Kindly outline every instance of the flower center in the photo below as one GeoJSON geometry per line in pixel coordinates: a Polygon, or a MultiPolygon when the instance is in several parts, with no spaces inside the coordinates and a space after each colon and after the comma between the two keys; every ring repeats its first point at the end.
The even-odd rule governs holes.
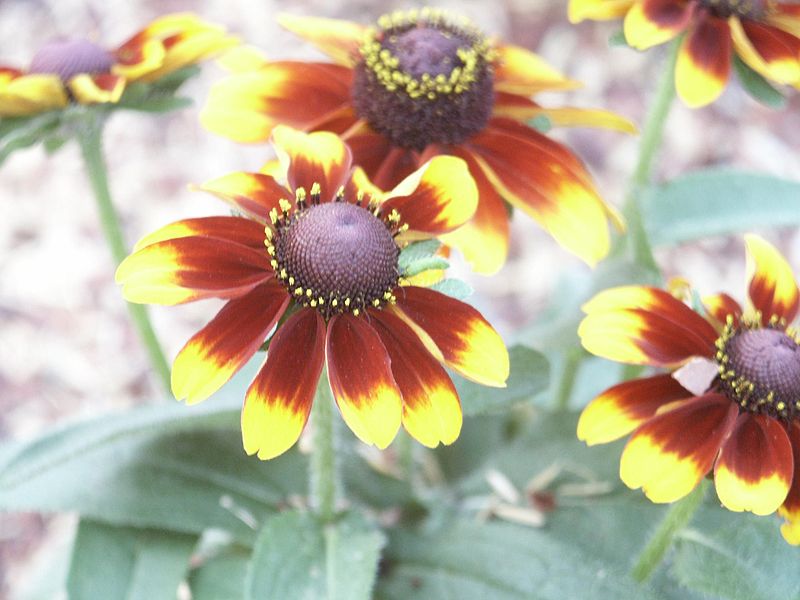
{"type": "Polygon", "coordinates": [[[770,326],[762,329],[759,325],[744,324],[736,327],[729,323],[717,341],[717,361],[720,365],[720,386],[723,392],[745,410],[787,420],[800,416],[800,346],[796,337],[784,330],[770,326]]]}
{"type": "Polygon", "coordinates": [[[723,18],[727,18],[733,15],[753,19],[758,19],[764,15],[771,4],[774,4],[769,0],[700,0],[700,4],[708,9],[715,15],[723,18]]]}
{"type": "Polygon", "coordinates": [[[58,75],[65,84],[75,76],[81,74],[89,74],[106,73],[110,71],[113,64],[111,54],[103,48],[91,42],[80,40],[66,40],[51,42],[43,46],[33,57],[29,71],[33,73],[58,75]]]}
{"type": "Polygon", "coordinates": [[[352,93],[353,103],[359,116],[366,119],[376,131],[389,138],[394,145],[420,151],[430,143],[458,144],[483,128],[489,119],[493,104],[493,83],[492,52],[483,35],[466,21],[459,25],[454,24],[438,11],[424,9],[384,16],[379,19],[378,28],[360,47],[361,60],[355,69],[352,93]]]}
{"type": "Polygon", "coordinates": [[[298,303],[317,309],[326,319],[337,313],[350,312],[357,315],[367,307],[378,307],[393,299],[392,292],[399,282],[398,258],[400,250],[394,239],[392,225],[398,219],[381,220],[373,209],[343,201],[340,194],[334,202],[305,206],[304,192],[298,193],[297,210],[291,214],[288,209],[289,203],[282,200],[283,215],[273,218],[274,229],[267,228],[267,245],[276,273],[298,303]]]}

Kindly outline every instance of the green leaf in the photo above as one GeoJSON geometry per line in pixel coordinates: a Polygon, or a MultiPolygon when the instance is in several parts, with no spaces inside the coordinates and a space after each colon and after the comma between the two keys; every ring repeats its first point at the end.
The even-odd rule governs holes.
{"type": "Polygon", "coordinates": [[[232,546],[206,559],[190,573],[189,584],[192,594],[192,600],[228,600],[244,597],[244,583],[247,566],[250,559],[250,551],[242,547],[232,546]]]}
{"type": "Polygon", "coordinates": [[[193,101],[189,98],[177,97],[176,94],[181,86],[189,79],[201,72],[198,66],[192,65],[172,73],[153,82],[138,82],[128,85],[115,108],[121,108],[146,112],[162,113],[181,109],[191,105],[193,101]]]}
{"type": "Polygon", "coordinates": [[[67,584],[68,596],[71,600],[94,600],[100,598],[124,598],[128,600],[174,600],[179,585],[188,569],[190,557],[197,541],[196,536],[111,526],[82,519],[76,536],[67,584]]]}
{"type": "Polygon", "coordinates": [[[608,37],[608,43],[609,47],[628,47],[629,45],[626,38],[623,30],[618,30],[608,37]]]}
{"type": "Polygon", "coordinates": [[[765,78],[746,64],[737,54],[734,54],[734,66],[741,84],[744,89],[752,98],[768,107],[777,109],[784,108],[787,102],[786,97],[765,78]]]}
{"type": "Polygon", "coordinates": [[[384,541],[382,534],[366,522],[360,515],[350,514],[333,524],[323,525],[311,514],[292,512],[275,516],[269,519],[259,534],[246,578],[245,599],[262,599],[268,591],[269,597],[284,600],[365,600],[370,598],[384,541]]]}
{"type": "Polygon", "coordinates": [[[253,540],[258,523],[284,503],[289,494],[302,493],[305,489],[305,459],[294,451],[267,463],[246,456],[242,450],[239,424],[242,387],[234,384],[231,394],[220,394],[199,406],[187,407],[175,403],[139,408],[123,414],[64,427],[30,442],[17,445],[0,466],[0,510],[77,511],[89,518],[119,525],[162,528],[198,534],[210,526],[226,530],[236,539],[246,543],[253,540]]]}
{"type": "Polygon", "coordinates": [[[496,522],[480,523],[472,519],[460,519],[432,530],[396,531],[390,537],[376,595],[383,600],[404,600],[408,598],[456,598],[460,600],[532,600],[561,600],[565,599],[602,600],[618,598],[656,599],[655,595],[646,588],[638,586],[625,574],[611,568],[598,557],[591,554],[591,547],[567,544],[545,531],[496,522]]]}
{"type": "Polygon", "coordinates": [[[546,133],[550,131],[553,126],[551,120],[545,115],[539,115],[528,121],[528,125],[541,133],[546,133]]]}
{"type": "Polygon", "coordinates": [[[0,166],[14,151],[32,146],[44,140],[60,126],[62,111],[58,110],[23,118],[6,119],[0,120],[0,166]]]}
{"type": "Polygon", "coordinates": [[[750,514],[732,513],[719,509],[710,518],[696,519],[692,527],[685,530],[680,534],[676,544],[673,572],[681,583],[710,597],[734,600],[754,600],[795,599],[800,598],[800,581],[797,568],[800,563],[800,548],[790,546],[784,542],[779,530],[780,520],[774,517],[758,517],[750,514]]]}
{"type": "MultiPolygon", "coordinates": [[[[526,487],[535,480],[546,482],[535,490],[552,501],[555,510],[545,513],[545,529],[529,532],[531,545],[543,544],[556,554],[563,551],[548,544],[564,546],[563,557],[579,554],[578,563],[594,565],[598,573],[604,573],[622,586],[629,585],[628,574],[640,551],[648,541],[650,533],[661,521],[666,507],[652,504],[638,491],[630,491],[619,482],[618,467],[623,442],[589,448],[575,437],[577,413],[538,413],[521,434],[511,440],[489,442],[480,461],[474,461],[471,471],[456,482],[459,497],[478,500],[483,499],[492,491],[485,476],[489,470],[500,472],[508,478],[520,492],[520,507],[530,507],[526,487]],[[540,536],[548,538],[543,542],[539,541],[540,536]]],[[[666,569],[660,569],[646,587],[661,600],[688,600],[698,597],[683,589],[677,589],[674,581],[669,579],[666,569]]],[[[510,551],[499,551],[495,559],[486,558],[485,573],[495,568],[505,574],[504,561],[510,551]]],[[[549,561],[540,564],[540,578],[551,569],[549,561]]],[[[553,582],[569,575],[559,575],[560,565],[552,569],[553,582]]],[[[551,596],[535,594],[533,586],[526,597],[547,599],[551,596]]],[[[584,598],[584,594],[564,592],[563,598],[584,598]]],[[[608,595],[608,599],[640,596],[608,595]]],[[[468,443],[474,433],[466,430],[468,443]]],[[[592,587],[590,581],[583,581],[587,589],[592,587]]],[[[457,451],[461,440],[451,448],[457,451]]],[[[487,591],[485,597],[496,597],[487,591]]],[[[392,545],[386,553],[391,557],[392,545]]],[[[476,582],[479,589],[485,582],[476,582]]],[[[464,598],[479,597],[477,593],[464,598]]]]}
{"type": "Polygon", "coordinates": [[[435,256],[442,244],[437,240],[431,239],[412,243],[402,250],[398,259],[398,267],[401,273],[405,273],[413,263],[435,256]]]}
{"type": "Polygon", "coordinates": [[[430,288],[458,300],[465,300],[473,294],[473,288],[461,280],[449,278],[450,279],[443,279],[430,286],[430,288]]]}
{"type": "Polygon", "coordinates": [[[406,277],[411,277],[430,270],[445,270],[450,266],[448,261],[441,257],[435,256],[431,256],[410,263],[401,273],[406,277]]]}
{"type": "Polygon", "coordinates": [[[646,227],[652,243],[658,247],[720,235],[726,235],[749,231],[755,228],[787,227],[800,225],[800,182],[786,180],[767,175],[743,172],[731,169],[711,169],[693,173],[676,179],[664,185],[656,187],[644,196],[644,214],[646,227]]]}
{"type": "Polygon", "coordinates": [[[529,400],[548,386],[549,382],[549,364],[544,355],[530,348],[521,345],[512,347],[509,351],[510,365],[510,375],[505,388],[491,388],[459,378],[455,383],[460,397],[464,414],[469,416],[485,413],[501,411],[515,404],[529,400]]]}

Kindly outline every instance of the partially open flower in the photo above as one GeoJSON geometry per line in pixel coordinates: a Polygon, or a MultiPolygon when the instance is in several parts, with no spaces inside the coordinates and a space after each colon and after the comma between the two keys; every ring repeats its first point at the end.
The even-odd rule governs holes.
{"type": "Polygon", "coordinates": [[[477,192],[461,159],[436,156],[385,195],[375,188],[353,164],[350,151],[332,132],[303,133],[281,125],[273,130],[272,139],[286,172],[286,187],[265,173],[233,173],[199,187],[231,203],[243,216],[199,218],[176,222],[144,238],[116,272],[128,301],[171,305],[213,297],[228,300],[215,318],[183,347],[173,364],[172,387],[176,398],[198,403],[216,391],[254,355],[274,328],[266,360],[247,392],[241,420],[245,452],[267,459],[283,453],[297,441],[309,415],[317,384],[325,362],[332,392],[345,422],[362,441],[385,449],[402,425],[423,445],[451,444],[459,435],[462,419],[459,397],[442,363],[475,382],[503,387],[509,371],[508,354],[500,337],[473,307],[436,291],[410,284],[399,264],[400,249],[408,242],[449,232],[466,222],[476,210],[477,192]]]}
{"type": "Polygon", "coordinates": [[[183,67],[194,64],[238,43],[234,38],[227,36],[222,28],[205,22],[190,14],[175,14],[159,18],[116,49],[108,49],[84,39],[69,39],[53,41],[41,47],[34,56],[28,69],[22,70],[0,65],[0,117],[26,116],[64,107],[72,100],[84,104],[118,102],[127,83],[133,81],[154,81],[183,67]]]}
{"type": "Polygon", "coordinates": [[[436,10],[422,9],[383,16],[374,27],[323,18],[282,17],[281,24],[324,50],[336,63],[253,60],[252,54],[241,65],[227,62],[237,72],[214,87],[200,119],[209,130],[244,143],[267,140],[273,127],[281,122],[305,130],[329,130],[341,134],[353,151],[354,159],[380,187],[390,188],[434,155],[453,155],[465,160],[480,191],[479,207],[472,221],[444,239],[459,249],[478,272],[491,273],[503,266],[508,250],[508,201],[538,221],[564,246],[592,266],[607,254],[609,246],[608,219],[620,223],[617,213],[600,198],[584,165],[571,151],[525,123],[537,117],[552,125],[585,125],[632,131],[631,123],[607,111],[566,108],[546,109],[529,98],[541,91],[572,89],[580,85],[560,75],[536,55],[524,49],[487,38],[469,22],[436,10]]]}
{"type": "Polygon", "coordinates": [[[612,441],[633,432],[621,457],[620,476],[630,488],[641,488],[653,502],[672,502],[688,494],[712,468],[717,493],[723,505],[733,511],[751,511],[762,516],[777,511],[787,519],[781,530],[787,542],[800,545],[800,337],[791,324],[798,314],[800,295],[790,267],[776,249],[757,236],[746,237],[752,275],[749,286],[750,309],[745,311],[729,295],[721,294],[702,299],[708,317],[704,318],[663,290],[636,286],[614,288],[598,294],[583,307],[587,315],[578,329],[585,349],[599,356],[628,363],[665,367],[674,372],[629,381],[608,389],[589,404],[580,417],[577,436],[590,445],[612,441]]]}
{"type": "Polygon", "coordinates": [[[666,42],[685,32],[676,68],[675,79],[678,94],[689,107],[700,107],[713,102],[723,91],[729,78],[734,53],[751,68],[771,81],[800,87],[800,5],[772,0],[569,0],[569,18],[573,23],[586,19],[609,19],[624,16],[625,37],[630,45],[641,50],[666,42]]]}

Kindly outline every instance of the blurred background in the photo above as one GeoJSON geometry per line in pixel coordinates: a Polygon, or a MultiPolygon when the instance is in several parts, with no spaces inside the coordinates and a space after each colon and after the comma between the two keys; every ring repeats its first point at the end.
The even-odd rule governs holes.
{"type": "MultiPolygon", "coordinates": [[[[17,152],[0,169],[0,440],[28,438],[58,423],[143,403],[165,401],[127,317],[122,298],[113,281],[114,266],[104,240],[77,147],[71,144],[49,158],[40,147],[17,152]]],[[[173,219],[226,213],[220,202],[187,189],[188,183],[198,183],[234,170],[255,170],[270,156],[268,146],[242,147],[203,131],[197,117],[210,85],[225,73],[210,63],[182,91],[196,100],[192,108],[163,116],[117,112],[107,125],[105,141],[111,188],[130,243],[173,219]]],[[[0,0],[0,64],[26,68],[39,45],[55,37],[84,37],[114,47],[157,16],[176,11],[192,11],[223,26],[275,58],[320,58],[318,52],[277,27],[274,18],[279,11],[352,19],[366,23],[391,10],[424,5],[416,2],[342,0],[334,5],[320,0],[197,0],[120,1],[116,0],[0,0]]],[[[618,23],[568,24],[565,0],[499,0],[491,2],[460,0],[432,4],[464,13],[487,32],[536,51],[565,74],[586,83],[583,90],[537,97],[543,105],[610,108],[641,124],[662,63],[662,50],[641,54],[624,47],[609,47],[608,39],[621,28],[618,23]]],[[[676,103],[670,117],[657,171],[660,180],[709,165],[730,165],[798,180],[800,170],[800,95],[795,94],[783,111],[772,111],[753,102],[734,83],[713,107],[692,111],[676,103]]],[[[511,256],[506,267],[490,280],[470,275],[463,265],[455,264],[457,274],[477,288],[474,302],[506,336],[532,322],[545,307],[562,271],[588,269],[560,248],[526,217],[514,219],[511,256]]],[[[72,521],[67,515],[54,518],[32,515],[0,515],[0,598],[13,597],[59,547],[69,543],[72,521]]],[[[744,292],[744,252],[741,238],[715,238],[657,252],[657,258],[668,276],[685,275],[705,293],[722,288],[741,298],[744,292]]],[[[619,206],[636,158],[637,138],[604,131],[583,129],[552,132],[586,161],[605,197],[619,206]]],[[[151,311],[155,326],[170,361],[188,337],[215,314],[211,302],[151,311]]],[[[800,265],[800,238],[794,230],[761,231],[784,252],[798,273],[800,265]]]]}

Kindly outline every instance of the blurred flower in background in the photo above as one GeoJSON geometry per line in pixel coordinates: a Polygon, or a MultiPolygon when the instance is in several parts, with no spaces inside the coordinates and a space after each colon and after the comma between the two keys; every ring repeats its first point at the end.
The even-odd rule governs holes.
{"type": "Polygon", "coordinates": [[[626,120],[608,111],[573,108],[546,109],[530,99],[530,95],[545,91],[573,89],[581,84],[563,77],[538,56],[520,47],[487,38],[466,19],[435,10],[424,9],[393,13],[379,19],[375,28],[332,19],[283,16],[280,23],[326,52],[336,63],[284,61],[268,62],[243,51],[226,62],[236,72],[213,88],[200,119],[209,130],[240,142],[252,143],[266,140],[275,124],[284,123],[306,130],[330,130],[339,133],[352,149],[355,160],[381,188],[391,187],[433,155],[455,155],[466,161],[480,191],[478,210],[471,222],[443,239],[460,250],[474,269],[487,275],[503,266],[508,253],[509,215],[504,199],[538,221],[559,243],[592,266],[607,254],[609,247],[608,219],[622,228],[621,218],[599,195],[587,170],[571,150],[526,123],[536,119],[543,130],[553,125],[597,126],[633,133],[634,127],[626,120]]]}
{"type": "Polygon", "coordinates": [[[136,81],[153,82],[182,68],[199,62],[237,44],[238,40],[226,34],[223,28],[204,21],[189,13],[166,15],[155,20],[116,49],[108,49],[88,40],[79,38],[53,41],[42,46],[34,56],[27,71],[0,64],[0,117],[28,116],[68,106],[71,98],[80,104],[114,103],[120,100],[127,83],[136,81]]]}
{"type": "Polygon", "coordinates": [[[752,306],[745,311],[732,297],[722,293],[701,300],[707,319],[665,291],[641,286],[618,287],[599,293],[583,307],[587,314],[578,331],[585,348],[596,355],[626,363],[672,368],[686,364],[685,370],[628,381],[612,387],[593,400],[582,413],[578,426],[578,437],[590,445],[609,442],[633,432],[621,456],[620,477],[631,488],[641,488],[652,502],[673,502],[687,495],[713,468],[715,486],[720,500],[727,509],[765,515],[778,511],[789,521],[781,528],[786,541],[800,545],[800,336],[790,325],[799,312],[800,296],[791,268],[774,247],[753,235],[746,237],[750,269],[749,298],[752,306]]]}
{"type": "Polygon", "coordinates": [[[588,19],[604,20],[624,16],[624,31],[627,42],[636,49],[643,50],[671,40],[684,33],[675,73],[676,88],[681,99],[690,107],[706,106],[720,96],[728,82],[734,59],[743,61],[745,65],[770,81],[800,88],[800,4],[761,0],[569,0],[569,18],[573,23],[588,19]]]}

